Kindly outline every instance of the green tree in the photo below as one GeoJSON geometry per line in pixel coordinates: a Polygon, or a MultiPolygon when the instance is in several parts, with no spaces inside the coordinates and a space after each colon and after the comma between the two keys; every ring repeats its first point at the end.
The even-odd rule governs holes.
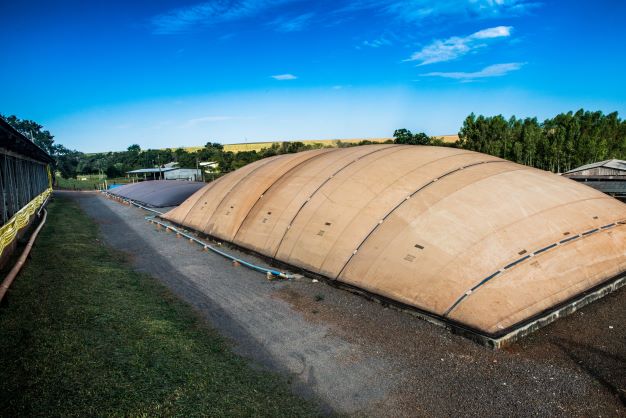
{"type": "Polygon", "coordinates": [[[409,144],[413,137],[411,131],[403,128],[404,129],[399,129],[395,130],[393,135],[394,139],[394,142],[398,144],[409,144]]]}
{"type": "Polygon", "coordinates": [[[616,112],[605,115],[600,111],[592,112],[581,109],[576,112],[562,113],[539,124],[536,118],[527,118],[522,121],[512,116],[507,122],[501,115],[488,117],[471,114],[465,119],[459,133],[459,147],[486,153],[538,168],[559,172],[566,171],[578,166],[611,158],[626,159],[626,122],[620,119],[616,112]]]}
{"type": "Polygon", "coordinates": [[[31,120],[19,119],[15,115],[7,116],[0,115],[1,118],[3,119],[15,129],[22,134],[33,141],[37,145],[52,156],[55,154],[54,137],[48,130],[44,130],[43,126],[31,120]]]}
{"type": "Polygon", "coordinates": [[[83,154],[77,151],[68,149],[61,145],[57,145],[56,148],[55,161],[56,159],[56,168],[60,173],[62,177],[67,178],[74,178],[77,174],[77,169],[83,154]]]}
{"type": "Polygon", "coordinates": [[[399,129],[394,132],[394,143],[398,144],[417,145],[429,145],[433,139],[431,137],[422,132],[416,134],[412,134],[410,130],[404,129],[399,129]]]}

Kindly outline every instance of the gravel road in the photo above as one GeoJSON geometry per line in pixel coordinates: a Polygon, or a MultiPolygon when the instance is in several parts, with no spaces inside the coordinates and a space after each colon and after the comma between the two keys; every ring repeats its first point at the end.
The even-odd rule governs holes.
{"type": "MultiPolygon", "coordinates": [[[[105,242],[128,255],[136,269],[152,275],[193,306],[213,326],[231,341],[236,352],[251,359],[254,364],[278,371],[287,376],[295,392],[319,400],[327,412],[364,416],[626,416],[626,288],[610,295],[502,350],[491,350],[412,316],[367,300],[360,296],[305,278],[288,281],[267,281],[265,276],[242,267],[233,267],[229,261],[213,253],[202,252],[200,247],[172,234],[160,231],[144,220],[150,213],[114,202],[94,193],[62,192],[73,199],[99,224],[105,242]]],[[[259,258],[228,250],[257,264],[266,265],[259,258]]]]}

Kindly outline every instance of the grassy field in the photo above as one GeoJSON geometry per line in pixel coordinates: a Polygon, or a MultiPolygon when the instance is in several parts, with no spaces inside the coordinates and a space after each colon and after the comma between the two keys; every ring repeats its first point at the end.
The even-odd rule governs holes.
{"type": "MultiPolygon", "coordinates": [[[[65,179],[57,175],[55,188],[59,189],[72,190],[93,190],[98,189],[98,185],[100,187],[105,180],[103,179],[99,179],[98,176],[80,176],[76,179],[65,179]]],[[[108,179],[107,182],[109,184],[124,184],[130,182],[130,180],[126,178],[118,178],[114,179],[108,179]]]]}
{"type": "MultiPolygon", "coordinates": [[[[254,142],[246,143],[224,144],[224,150],[232,152],[251,151],[259,151],[264,148],[270,148],[273,143],[279,143],[284,141],[275,141],[273,142],[254,142]]],[[[305,140],[297,141],[306,144],[321,144],[324,146],[336,146],[338,141],[346,143],[357,143],[365,139],[343,139],[339,140],[333,139],[335,140],[305,140]]],[[[374,142],[383,142],[394,138],[367,138],[367,140],[374,142]]],[[[194,152],[203,148],[202,146],[197,146],[193,147],[182,147],[189,152],[194,152]]]]}
{"type": "Polygon", "coordinates": [[[90,179],[86,180],[70,179],[66,179],[59,176],[56,179],[56,188],[60,189],[79,190],[92,190],[97,189],[99,184],[102,184],[104,180],[100,180],[90,179]]]}
{"type": "Polygon", "coordinates": [[[23,271],[14,283],[0,309],[0,416],[309,416],[316,412],[312,405],[291,395],[286,383],[275,375],[251,368],[245,361],[232,353],[227,345],[213,330],[206,328],[189,307],[170,295],[164,287],[151,278],[132,270],[123,256],[106,247],[99,239],[96,225],[69,199],[56,197],[49,206],[49,218],[23,271]]]}
{"type": "MultiPolygon", "coordinates": [[[[259,151],[264,148],[270,148],[274,142],[252,142],[248,143],[224,144],[224,150],[233,152],[250,151],[259,151]]],[[[361,139],[321,140],[300,140],[305,144],[321,144],[324,146],[336,146],[338,141],[346,143],[357,143],[366,139],[373,142],[384,142],[389,140],[393,140],[393,138],[359,138],[361,139]]],[[[440,136],[435,136],[447,143],[457,142],[458,138],[458,135],[444,135],[440,136]]],[[[189,152],[194,152],[204,148],[201,146],[197,146],[193,147],[182,147],[189,152]]],[[[278,143],[282,141],[274,141],[278,143]]]]}

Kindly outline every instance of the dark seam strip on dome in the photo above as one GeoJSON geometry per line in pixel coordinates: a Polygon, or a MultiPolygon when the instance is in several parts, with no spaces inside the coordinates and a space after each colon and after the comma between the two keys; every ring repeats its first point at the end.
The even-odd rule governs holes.
{"type": "Polygon", "coordinates": [[[504,163],[510,161],[502,160],[492,160],[490,161],[483,161],[462,166],[447,172],[421,186],[393,207],[369,232],[352,253],[344,265],[335,278],[338,279],[353,258],[372,234],[377,230],[390,215],[407,201],[419,192],[443,178],[467,168],[489,163],[504,163]]]}
{"type": "Polygon", "coordinates": [[[502,269],[506,270],[522,262],[531,257],[531,255],[529,254],[509,264],[502,269]]]}
{"type": "Polygon", "coordinates": [[[559,244],[563,244],[578,238],[581,236],[579,235],[578,234],[573,236],[562,240],[557,243],[559,244]]]}
{"type": "Polygon", "coordinates": [[[228,196],[230,196],[234,189],[240,184],[247,178],[258,170],[267,165],[272,161],[276,160],[278,158],[270,158],[263,164],[261,164],[239,179],[224,195],[216,207],[213,213],[209,218],[205,224],[203,229],[207,227],[211,221],[213,217],[217,214],[217,211],[222,204],[228,196]]]}
{"type": "MultiPolygon", "coordinates": [[[[422,170],[431,164],[439,162],[446,159],[459,157],[460,156],[464,156],[471,155],[473,152],[464,152],[461,149],[460,152],[442,157],[429,161],[422,165],[417,166],[412,170],[408,171],[381,190],[377,196],[369,200],[361,209],[365,208],[373,201],[388,190],[397,184],[401,180],[416,172],[417,171],[422,170]]],[[[324,258],[320,265],[321,267],[325,264],[329,254],[334,250],[337,241],[335,241],[328,254],[324,258]]],[[[347,222],[347,226],[342,230],[342,233],[351,225],[355,218],[359,216],[360,212],[355,215],[347,222]]]]}
{"type": "Polygon", "coordinates": [[[626,221],[620,221],[605,225],[599,228],[592,229],[560,241],[535,251],[532,253],[513,262],[482,280],[463,294],[444,312],[443,316],[446,317],[464,300],[480,287],[484,284],[492,279],[496,276],[530,258],[549,250],[579,238],[581,239],[599,231],[604,231],[617,226],[620,225],[626,224],[626,221]]]}
{"type": "Polygon", "coordinates": [[[557,243],[554,243],[552,244],[534,252],[535,256],[537,254],[539,254],[556,246],[557,246],[557,243]]]}
{"type": "Polygon", "coordinates": [[[273,256],[274,259],[279,251],[283,241],[289,231],[295,220],[309,201],[313,198],[318,191],[333,178],[342,171],[351,165],[372,154],[382,151],[401,146],[399,145],[394,145],[378,149],[363,155],[351,161],[344,166],[339,169],[332,174],[319,185],[309,196],[304,202],[292,218],[287,227],[281,239],[273,256]]]}
{"type": "Polygon", "coordinates": [[[332,150],[318,153],[307,159],[297,164],[279,176],[272,184],[267,187],[264,191],[257,199],[250,209],[246,214],[243,219],[240,223],[232,239],[234,241],[241,228],[247,219],[250,214],[254,209],[264,195],[278,182],[288,174],[300,167],[302,165],[309,162],[314,159],[340,150],[337,148],[332,150]]]}

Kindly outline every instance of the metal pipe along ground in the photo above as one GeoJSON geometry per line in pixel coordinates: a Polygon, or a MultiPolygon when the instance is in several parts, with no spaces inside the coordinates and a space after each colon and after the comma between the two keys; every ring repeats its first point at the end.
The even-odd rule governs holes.
{"type": "Polygon", "coordinates": [[[295,276],[291,274],[279,271],[274,269],[270,269],[251,263],[220,250],[205,242],[182,231],[175,227],[159,221],[155,220],[154,217],[147,217],[146,220],[152,223],[163,227],[167,230],[170,230],[198,244],[202,245],[205,250],[209,250],[253,270],[264,273],[269,275],[286,279],[293,279],[295,276]]]}
{"type": "Polygon", "coordinates": [[[31,236],[27,244],[19,258],[9,273],[5,278],[0,286],[0,302],[2,301],[8,289],[21,269],[25,263],[26,259],[29,254],[36,239],[39,233],[46,221],[47,217],[47,211],[43,209],[44,214],[42,219],[38,226],[31,236]]]}
{"type": "Polygon", "coordinates": [[[132,200],[113,195],[106,191],[101,191],[106,197],[120,201],[157,214],[157,215],[145,217],[145,220],[163,227],[167,230],[172,230],[177,234],[185,237],[192,241],[202,245],[205,250],[209,250],[248,268],[263,273],[267,274],[273,277],[280,277],[286,279],[291,279],[295,277],[294,275],[273,269],[269,269],[246,261],[220,250],[172,226],[154,219],[156,217],[163,214],[163,212],[148,208],[133,201],[132,200]]]}

